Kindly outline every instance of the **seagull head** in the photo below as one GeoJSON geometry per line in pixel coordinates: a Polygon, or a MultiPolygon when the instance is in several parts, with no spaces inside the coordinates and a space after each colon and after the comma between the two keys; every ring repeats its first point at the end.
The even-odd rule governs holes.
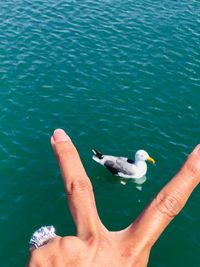
{"type": "Polygon", "coordinates": [[[135,155],[135,159],[136,163],[138,161],[147,161],[151,163],[155,164],[155,160],[149,156],[149,154],[144,150],[138,150],[135,155]]]}

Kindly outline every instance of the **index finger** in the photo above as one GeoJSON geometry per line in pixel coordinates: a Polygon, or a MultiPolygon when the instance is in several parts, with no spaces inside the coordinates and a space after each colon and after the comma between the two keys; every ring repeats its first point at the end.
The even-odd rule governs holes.
{"type": "Polygon", "coordinates": [[[61,129],[56,129],[51,139],[51,143],[59,164],[63,179],[65,188],[67,195],[70,209],[75,222],[77,227],[77,231],[79,236],[84,238],[88,238],[90,234],[95,234],[100,224],[100,220],[97,213],[94,197],[92,186],[90,181],[86,173],[82,164],[78,153],[71,140],[67,134],[61,129]]]}
{"type": "Polygon", "coordinates": [[[152,246],[166,227],[171,221],[181,210],[185,204],[195,187],[199,184],[200,180],[200,145],[198,145],[193,151],[188,158],[185,163],[180,170],[174,177],[158,194],[144,211],[136,220],[130,227],[129,230],[134,238],[140,237],[140,240],[143,240],[145,244],[152,246]]]}

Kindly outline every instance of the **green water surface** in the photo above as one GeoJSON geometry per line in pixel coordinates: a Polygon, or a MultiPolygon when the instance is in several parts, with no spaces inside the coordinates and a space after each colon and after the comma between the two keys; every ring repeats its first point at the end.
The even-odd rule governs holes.
{"type": "MultiPolygon", "coordinates": [[[[39,0],[9,0],[0,2],[0,159],[0,267],[24,267],[28,259],[28,242],[33,231],[43,225],[55,225],[59,235],[75,235],[75,228],[69,211],[59,170],[50,146],[49,140],[54,128],[62,128],[68,132],[77,147],[94,188],[98,211],[105,225],[111,230],[121,229],[129,225],[140,213],[153,197],[171,178],[178,170],[195,145],[200,142],[200,104],[200,2],[195,0],[187,1],[135,0],[137,1],[103,0],[92,1],[86,0],[65,1],[39,0]],[[91,160],[91,150],[94,147],[107,154],[133,157],[136,150],[142,148],[148,151],[150,155],[156,159],[156,166],[149,166],[147,178],[140,192],[131,181],[124,186],[103,168],[91,160]]],[[[200,267],[200,188],[198,187],[192,195],[185,208],[171,224],[154,247],[150,258],[149,267],[200,267]]]]}

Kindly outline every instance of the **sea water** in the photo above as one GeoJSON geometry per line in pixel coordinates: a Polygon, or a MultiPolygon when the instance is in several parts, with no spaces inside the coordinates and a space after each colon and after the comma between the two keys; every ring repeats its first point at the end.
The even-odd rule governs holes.
{"type": "MultiPolygon", "coordinates": [[[[9,0],[0,2],[0,146],[0,232],[1,236],[0,262],[2,267],[24,267],[28,259],[28,242],[33,232],[42,225],[54,225],[59,235],[73,235],[76,231],[68,207],[60,173],[50,145],[50,137],[55,128],[62,128],[68,132],[77,147],[84,165],[93,185],[99,215],[107,228],[111,230],[119,230],[129,225],[140,213],[163,186],[172,178],[193,148],[200,140],[199,108],[200,90],[200,2],[195,0],[187,1],[135,0],[137,1],[103,0],[92,1],[86,0],[65,1],[39,0],[9,0]],[[134,183],[129,182],[125,185],[92,160],[92,148],[98,149],[103,153],[134,158],[135,150],[144,149],[156,160],[156,166],[148,165],[147,180],[142,185],[142,190],[138,190],[134,183]]],[[[200,267],[200,205],[200,188],[198,187],[192,195],[183,211],[178,215],[163,234],[152,250],[149,263],[149,267],[200,267]]]]}

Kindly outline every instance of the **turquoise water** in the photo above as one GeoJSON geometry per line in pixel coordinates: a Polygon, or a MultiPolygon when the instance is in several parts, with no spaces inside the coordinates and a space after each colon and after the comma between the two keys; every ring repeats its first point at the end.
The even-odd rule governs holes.
{"type": "MultiPolygon", "coordinates": [[[[36,0],[0,1],[0,140],[0,173],[0,232],[1,236],[0,257],[2,267],[24,266],[28,258],[28,242],[33,231],[42,225],[53,224],[61,236],[75,234],[75,228],[69,212],[59,171],[50,146],[49,139],[54,129],[59,127],[65,129],[73,139],[93,184],[98,210],[105,225],[112,230],[122,229],[132,222],[161,188],[176,173],[188,154],[199,141],[200,57],[200,1],[162,1],[158,0],[124,1],[99,0],[95,1],[83,0],[68,1],[36,0]],[[94,147],[105,153],[132,157],[137,149],[144,148],[156,159],[156,166],[149,166],[147,178],[140,192],[132,182],[124,186],[104,169],[91,160],[91,150],[94,147]]],[[[195,267],[200,266],[200,232],[199,228],[200,216],[199,208],[200,188],[197,188],[184,209],[163,234],[153,249],[149,263],[149,267],[195,267]]]]}

